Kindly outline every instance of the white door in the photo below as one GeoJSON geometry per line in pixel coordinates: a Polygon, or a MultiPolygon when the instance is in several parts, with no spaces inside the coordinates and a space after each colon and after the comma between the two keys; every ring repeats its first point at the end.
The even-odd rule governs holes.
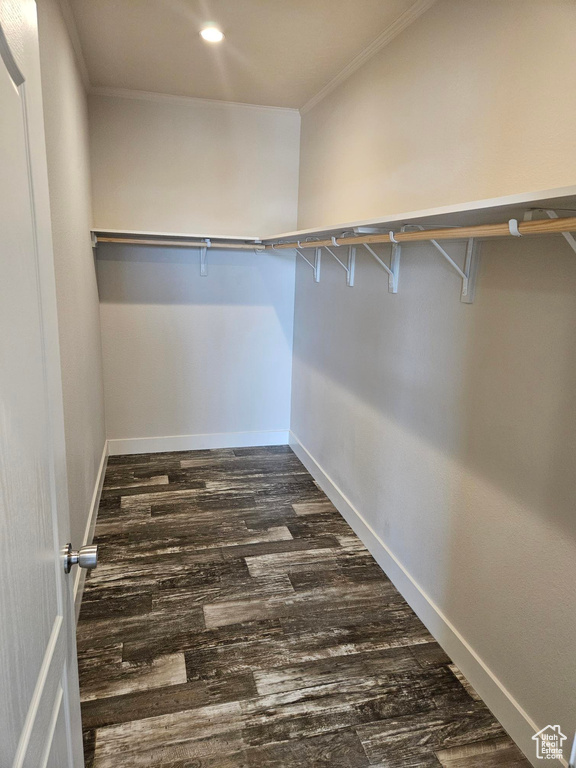
{"type": "Polygon", "coordinates": [[[71,583],[73,576],[65,577],[60,551],[67,542],[69,524],[67,502],[60,373],[40,79],[36,15],[34,0],[0,0],[0,768],[81,768],[83,764],[71,583]]]}

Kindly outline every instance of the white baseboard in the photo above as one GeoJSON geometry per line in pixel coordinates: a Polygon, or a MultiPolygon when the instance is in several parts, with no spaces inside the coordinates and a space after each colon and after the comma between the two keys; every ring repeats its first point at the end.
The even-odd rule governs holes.
{"type": "MultiPolygon", "coordinates": [[[[512,738],[535,767],[541,763],[535,756],[535,743],[531,738],[539,729],[510,693],[412,576],[399,560],[302,444],[294,433],[290,432],[290,446],[347,522],[362,541],[405,599],[438,642],[459,668],[512,738]]],[[[567,766],[567,761],[561,760],[559,764],[567,766]]]]}
{"type": "MultiPolygon", "coordinates": [[[[108,441],[105,442],[97,475],[84,536],[81,546],[90,545],[93,539],[104,479],[108,455],[108,441]]],[[[73,590],[76,621],[78,621],[87,570],[77,567],[73,590]]]]}
{"type": "Polygon", "coordinates": [[[276,430],[272,431],[223,433],[184,435],[118,439],[108,439],[108,445],[109,455],[116,455],[208,449],[252,447],[257,447],[271,445],[284,445],[289,443],[289,430],[276,430]]]}

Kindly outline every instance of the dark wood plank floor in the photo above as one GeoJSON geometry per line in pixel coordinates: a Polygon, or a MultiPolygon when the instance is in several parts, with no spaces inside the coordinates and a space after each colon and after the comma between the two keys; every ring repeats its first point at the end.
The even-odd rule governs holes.
{"type": "Polygon", "coordinates": [[[492,768],[530,766],[504,731],[408,606],[288,447],[269,447],[111,457],[109,461],[96,531],[101,563],[87,581],[78,629],[79,661],[87,768],[223,768],[396,767],[492,768]]]}

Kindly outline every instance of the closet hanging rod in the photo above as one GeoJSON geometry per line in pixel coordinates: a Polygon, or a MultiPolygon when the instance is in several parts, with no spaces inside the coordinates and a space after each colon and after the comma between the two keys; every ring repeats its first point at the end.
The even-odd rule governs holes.
{"type": "Polygon", "coordinates": [[[460,239],[534,235],[541,234],[560,234],[564,232],[576,231],[576,217],[564,217],[550,220],[545,219],[517,222],[516,218],[503,223],[479,225],[460,227],[411,231],[386,232],[368,235],[340,237],[301,241],[271,243],[267,241],[266,246],[278,249],[309,248],[329,247],[335,244],[342,245],[417,242],[433,240],[451,240],[460,239]]]}
{"type": "Polygon", "coordinates": [[[210,247],[214,250],[224,249],[239,250],[264,250],[264,246],[260,244],[251,244],[241,243],[237,244],[226,242],[216,242],[212,240],[209,247],[207,242],[186,240],[175,240],[153,239],[101,236],[96,236],[96,243],[114,243],[136,245],[191,248],[197,248],[210,247]]]}

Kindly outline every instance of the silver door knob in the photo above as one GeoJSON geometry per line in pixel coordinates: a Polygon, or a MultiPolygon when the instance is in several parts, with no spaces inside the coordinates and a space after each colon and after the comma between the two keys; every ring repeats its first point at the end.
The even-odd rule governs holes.
{"type": "Polygon", "coordinates": [[[65,573],[69,573],[73,565],[77,564],[82,568],[89,569],[93,569],[97,567],[98,559],[98,549],[97,545],[82,546],[79,551],[73,551],[71,543],[68,543],[65,548],[64,555],[64,567],[65,573]]]}

